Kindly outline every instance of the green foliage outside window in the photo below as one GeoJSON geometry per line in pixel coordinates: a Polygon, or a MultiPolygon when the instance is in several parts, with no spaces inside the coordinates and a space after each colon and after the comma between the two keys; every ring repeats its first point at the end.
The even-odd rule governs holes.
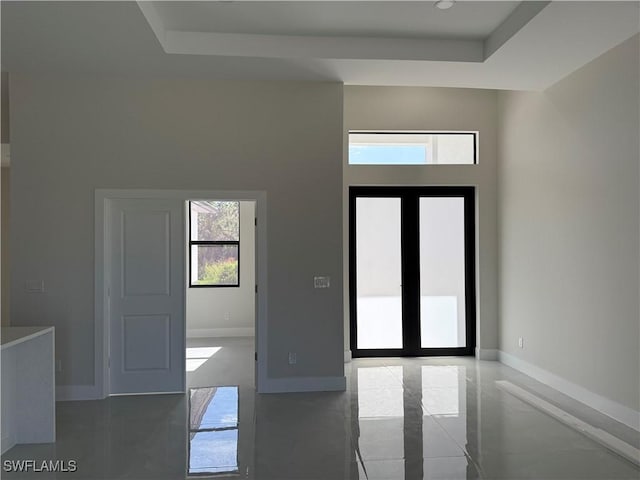
{"type": "Polygon", "coordinates": [[[211,284],[218,285],[233,285],[238,283],[238,260],[231,258],[215,263],[211,263],[204,265],[203,272],[196,284],[203,285],[211,284]]]}
{"type": "Polygon", "coordinates": [[[192,201],[190,204],[192,220],[191,229],[192,255],[196,255],[197,261],[196,266],[192,272],[191,284],[216,286],[239,285],[239,201],[192,201]]]}
{"type": "Polygon", "coordinates": [[[239,241],[239,202],[231,201],[199,201],[197,202],[192,202],[193,207],[197,212],[197,240],[212,241],[239,241]]]}

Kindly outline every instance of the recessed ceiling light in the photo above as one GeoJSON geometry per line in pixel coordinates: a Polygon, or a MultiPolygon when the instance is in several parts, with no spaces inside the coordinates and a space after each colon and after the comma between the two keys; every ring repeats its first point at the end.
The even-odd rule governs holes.
{"type": "Polygon", "coordinates": [[[438,8],[442,10],[445,10],[450,8],[454,5],[455,1],[456,0],[440,0],[434,3],[434,5],[438,8]]]}

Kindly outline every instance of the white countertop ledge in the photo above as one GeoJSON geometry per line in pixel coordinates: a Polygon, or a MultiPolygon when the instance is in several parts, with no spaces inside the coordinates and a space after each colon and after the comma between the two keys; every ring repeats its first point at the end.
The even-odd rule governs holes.
{"type": "Polygon", "coordinates": [[[0,327],[0,350],[16,345],[34,338],[54,331],[54,327],[32,326],[34,327],[0,327]]]}

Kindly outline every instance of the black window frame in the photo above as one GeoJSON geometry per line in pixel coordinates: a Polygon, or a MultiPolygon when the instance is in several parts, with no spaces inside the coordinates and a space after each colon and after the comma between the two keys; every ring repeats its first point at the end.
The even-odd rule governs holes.
{"type": "Polygon", "coordinates": [[[226,240],[222,241],[202,240],[193,240],[192,223],[192,203],[199,200],[188,200],[189,224],[189,288],[240,288],[240,256],[241,226],[241,221],[240,200],[203,200],[211,202],[230,202],[237,203],[238,207],[238,240],[226,240]],[[237,282],[233,284],[192,284],[193,277],[192,266],[193,245],[216,246],[237,246],[237,282]]]}

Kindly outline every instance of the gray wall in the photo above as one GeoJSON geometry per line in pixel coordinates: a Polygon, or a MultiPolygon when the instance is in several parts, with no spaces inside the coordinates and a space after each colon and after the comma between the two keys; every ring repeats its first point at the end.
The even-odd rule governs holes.
{"type": "MultiPolygon", "coordinates": [[[[1,262],[0,269],[1,273],[0,300],[1,305],[0,322],[3,325],[9,325],[9,252],[8,248],[9,218],[9,167],[3,167],[0,174],[1,186],[1,210],[0,215],[2,224],[0,228],[1,236],[1,262]]],[[[9,144],[9,97],[8,72],[1,72],[0,77],[0,138],[2,144],[9,144]]]]}
{"type": "Polygon", "coordinates": [[[0,75],[0,137],[1,143],[9,143],[10,130],[9,125],[9,84],[8,80],[9,76],[7,72],[1,72],[0,75]]]}
{"type": "MultiPolygon", "coordinates": [[[[497,93],[491,90],[442,88],[388,87],[370,87],[346,86],[345,90],[344,107],[345,142],[344,147],[344,180],[343,232],[345,289],[348,281],[348,185],[476,185],[476,236],[478,256],[477,261],[477,345],[482,349],[493,350],[498,348],[497,289],[497,181],[496,177],[497,147],[497,93]],[[349,166],[347,162],[347,134],[349,130],[456,130],[479,131],[479,165],[469,165],[395,166],[349,166]]],[[[348,337],[349,331],[348,291],[345,290],[345,350],[349,349],[348,337]]]]}
{"type": "Polygon", "coordinates": [[[269,83],[131,79],[24,76],[11,74],[12,196],[12,319],[15,324],[56,325],[57,349],[64,370],[57,375],[59,384],[86,385],[93,384],[93,330],[94,230],[93,197],[95,188],[131,188],[227,190],[266,190],[267,197],[269,377],[304,376],[342,376],[342,222],[340,216],[342,180],[342,85],[327,83],[269,83]],[[313,290],[313,276],[319,272],[333,276],[331,289],[313,290]],[[44,280],[47,291],[38,295],[24,291],[25,280],[44,280]],[[288,366],[287,351],[297,351],[297,365],[288,366]]]}
{"type": "MultiPolygon", "coordinates": [[[[239,287],[211,288],[186,288],[186,315],[187,337],[207,335],[224,336],[240,336],[237,329],[242,329],[241,334],[251,335],[255,333],[255,233],[255,202],[243,201],[240,204],[240,266],[239,273],[240,283],[239,287]]],[[[185,278],[189,278],[188,264],[185,278]]],[[[190,248],[187,242],[187,249],[190,248]]],[[[187,250],[187,259],[189,254],[187,250]]]]}
{"type": "Polygon", "coordinates": [[[1,190],[0,194],[1,198],[1,207],[0,216],[1,224],[0,228],[1,242],[0,252],[1,258],[1,286],[0,299],[1,303],[0,318],[0,324],[5,325],[10,325],[9,310],[10,301],[9,298],[10,263],[9,246],[9,235],[10,189],[10,167],[2,167],[0,174],[1,190]]]}
{"type": "Polygon", "coordinates": [[[501,294],[500,344],[502,350],[594,392],[636,410],[640,409],[639,229],[639,41],[637,36],[602,56],[542,93],[501,93],[499,97],[501,132],[500,192],[501,294]],[[517,338],[524,337],[524,349],[518,349],[517,338]]]}

